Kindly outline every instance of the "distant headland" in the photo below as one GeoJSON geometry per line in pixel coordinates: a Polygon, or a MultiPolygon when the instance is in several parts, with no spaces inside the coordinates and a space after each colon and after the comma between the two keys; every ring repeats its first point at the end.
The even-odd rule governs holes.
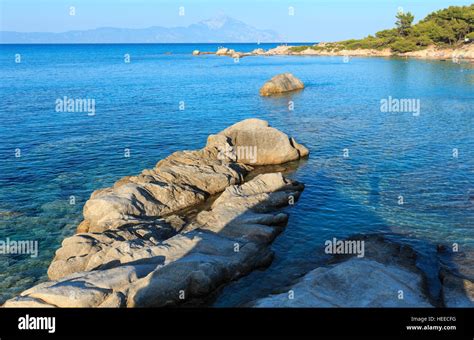
{"type": "Polygon", "coordinates": [[[470,61],[474,60],[474,20],[474,5],[468,6],[454,6],[431,13],[416,24],[412,25],[414,17],[411,13],[399,11],[396,15],[395,28],[383,30],[362,39],[353,39],[335,42],[324,42],[317,44],[296,46],[282,45],[267,51],[257,49],[250,53],[244,53],[222,49],[217,51],[216,55],[226,55],[236,58],[255,55],[300,55],[307,56],[311,55],[322,56],[365,56],[387,57],[396,56],[428,59],[447,60],[451,59],[456,62],[463,60],[470,61]]]}

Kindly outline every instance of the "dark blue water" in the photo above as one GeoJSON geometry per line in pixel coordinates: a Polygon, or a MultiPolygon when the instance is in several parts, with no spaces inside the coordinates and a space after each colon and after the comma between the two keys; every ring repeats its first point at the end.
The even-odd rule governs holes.
{"type": "MultiPolygon", "coordinates": [[[[338,57],[246,57],[236,63],[232,58],[211,56],[191,57],[192,50],[215,51],[218,45],[0,45],[0,141],[0,239],[39,240],[39,255],[36,259],[25,255],[0,255],[0,301],[46,278],[46,269],[62,239],[72,234],[81,217],[81,209],[93,190],[110,185],[123,176],[137,173],[177,150],[201,148],[208,136],[244,118],[259,117],[294,136],[311,150],[311,156],[291,175],[307,185],[298,204],[290,209],[291,216],[287,229],[273,245],[276,255],[273,265],[264,272],[256,272],[228,287],[215,305],[235,305],[271,291],[313,266],[321,257],[320,249],[325,240],[365,232],[395,233],[408,242],[414,243],[422,251],[437,243],[458,243],[461,250],[474,250],[474,69],[472,64],[455,64],[450,62],[372,58],[352,58],[348,64],[338,57]],[[304,91],[281,98],[261,98],[258,94],[259,87],[276,73],[292,72],[307,85],[304,91]],[[420,99],[421,112],[418,117],[409,112],[385,113],[380,112],[380,100],[387,97],[420,99]],[[83,112],[55,112],[55,100],[65,96],[72,98],[93,98],[96,102],[95,117],[83,112]],[[289,100],[294,101],[294,111],[287,110],[289,100]],[[124,54],[130,54],[131,63],[124,63],[124,54]],[[21,54],[21,63],[15,63],[15,54],[21,54]],[[131,157],[124,157],[125,148],[130,149],[131,157]],[[348,149],[349,157],[343,158],[343,149],[348,149]],[[15,149],[21,150],[21,157],[15,157],[15,149]],[[404,204],[398,205],[399,196],[403,196],[404,204]],[[458,149],[458,157],[453,157],[453,149],[458,149]],[[73,195],[77,204],[69,204],[73,195]]],[[[274,46],[245,44],[228,46],[240,51],[274,46]]]]}

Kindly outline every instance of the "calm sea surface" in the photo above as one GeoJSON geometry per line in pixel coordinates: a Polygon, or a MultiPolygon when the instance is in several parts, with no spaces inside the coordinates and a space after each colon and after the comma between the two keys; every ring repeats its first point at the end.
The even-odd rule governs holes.
{"type": "MultiPolygon", "coordinates": [[[[81,218],[83,205],[93,190],[111,185],[122,176],[139,173],[176,150],[203,148],[207,136],[245,118],[258,117],[287,132],[310,149],[311,155],[291,176],[305,183],[306,188],[298,204],[287,211],[291,214],[288,226],[271,247],[277,252],[273,263],[266,271],[258,271],[228,286],[214,304],[218,306],[235,306],[272,292],[315,266],[321,258],[321,249],[325,240],[370,232],[393,233],[427,253],[432,245],[458,243],[462,250],[474,250],[474,69],[472,65],[447,62],[373,58],[353,58],[346,64],[341,57],[247,57],[236,63],[232,58],[211,56],[191,57],[192,50],[215,51],[219,45],[0,45],[0,240],[37,240],[39,244],[38,258],[22,255],[0,255],[0,302],[46,278],[46,270],[62,240],[73,233],[81,218]],[[258,95],[259,87],[273,75],[290,71],[306,84],[304,91],[280,98],[263,98],[258,95]],[[95,98],[96,114],[90,117],[86,112],[55,112],[56,98],[95,98]],[[420,116],[407,112],[380,112],[380,100],[390,97],[420,99],[420,116]],[[21,63],[15,63],[15,54],[21,54],[21,63]],[[124,54],[130,54],[130,63],[124,63],[124,54]],[[290,99],[294,104],[294,111],[287,109],[290,99]],[[130,149],[130,158],[124,157],[124,149],[130,149]],[[349,157],[343,157],[345,148],[349,157]],[[72,195],[76,204],[70,204],[72,195]],[[402,195],[404,204],[398,204],[402,195]]],[[[276,45],[226,45],[240,51],[249,51],[258,47],[268,48],[276,45]]]]}

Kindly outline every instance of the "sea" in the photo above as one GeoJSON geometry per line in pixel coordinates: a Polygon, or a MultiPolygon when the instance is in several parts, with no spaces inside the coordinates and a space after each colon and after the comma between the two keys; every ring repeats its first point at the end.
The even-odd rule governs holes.
{"type": "Polygon", "coordinates": [[[0,303],[26,289],[47,279],[46,270],[63,239],[73,234],[82,217],[82,207],[94,190],[109,186],[122,177],[139,173],[175,151],[201,148],[205,145],[207,136],[245,118],[262,118],[306,146],[311,153],[308,159],[298,162],[289,172],[289,176],[304,183],[306,187],[298,203],[285,209],[290,215],[289,224],[271,246],[276,255],[271,265],[233,282],[220,291],[211,305],[220,307],[241,306],[289,285],[302,275],[322,263],[324,242],[357,234],[385,234],[411,245],[428,257],[439,244],[473,254],[474,240],[474,64],[456,60],[435,61],[398,58],[284,56],[255,56],[236,59],[211,55],[192,56],[194,50],[214,52],[222,45],[240,51],[250,51],[256,48],[269,49],[279,44],[144,44],[0,45],[0,242],[23,241],[37,242],[37,253],[0,254],[0,303]],[[305,90],[278,97],[259,97],[259,88],[274,75],[289,71],[304,82],[305,90]],[[70,99],[88,104],[73,110],[61,104],[70,99]]]}

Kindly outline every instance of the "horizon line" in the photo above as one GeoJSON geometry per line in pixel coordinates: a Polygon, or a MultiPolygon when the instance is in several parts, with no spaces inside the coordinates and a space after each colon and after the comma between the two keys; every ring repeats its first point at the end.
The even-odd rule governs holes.
{"type": "Polygon", "coordinates": [[[163,43],[157,42],[98,42],[100,43],[95,42],[87,43],[88,42],[68,43],[47,43],[49,42],[41,43],[6,43],[0,42],[0,45],[134,45],[142,44],[153,45],[161,45],[165,44],[170,45],[193,45],[200,44],[204,45],[209,44],[254,44],[256,45],[269,44],[318,44],[321,42],[306,42],[302,41],[298,42],[289,42],[276,41],[272,42],[216,42],[161,42],[163,43]]]}

